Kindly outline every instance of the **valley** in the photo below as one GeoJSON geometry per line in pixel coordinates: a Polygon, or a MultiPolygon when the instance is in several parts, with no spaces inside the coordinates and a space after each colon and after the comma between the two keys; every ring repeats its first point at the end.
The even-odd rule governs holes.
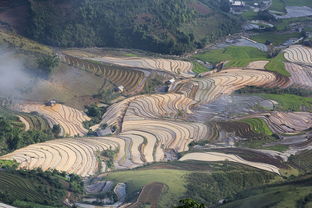
{"type": "Polygon", "coordinates": [[[231,3],[228,14],[223,1],[195,0],[172,3],[135,1],[131,3],[113,2],[81,1],[78,5],[71,0],[66,3],[56,0],[50,1],[22,1],[15,3],[0,3],[0,170],[0,207],[26,207],[48,208],[53,207],[80,207],[84,208],[109,207],[153,208],[177,207],[182,199],[191,198],[208,207],[248,207],[260,200],[258,207],[283,207],[289,203],[293,207],[308,207],[312,202],[311,191],[312,113],[312,56],[311,41],[309,4],[303,1],[297,6],[290,0],[285,1],[273,0],[264,5],[261,1],[246,1],[246,5],[238,7],[231,3]],[[22,27],[19,19],[12,21],[10,11],[17,9],[25,11],[29,7],[33,15],[27,20],[31,27],[28,34],[22,27]],[[212,32],[200,28],[216,17],[212,32]],[[126,14],[114,19],[112,13],[121,11],[126,14]],[[306,6],[303,15],[296,15],[302,6],[306,6]],[[112,34],[103,32],[103,28],[114,30],[112,34]],[[101,26],[96,26],[95,19],[100,19],[101,26]],[[69,9],[77,9],[71,15],[69,9]],[[150,4],[154,5],[154,11],[149,8],[150,4]],[[107,13],[100,13],[103,8],[107,13]],[[241,23],[242,29],[236,28],[241,23]],[[50,33],[44,32],[49,27],[50,33]]]}

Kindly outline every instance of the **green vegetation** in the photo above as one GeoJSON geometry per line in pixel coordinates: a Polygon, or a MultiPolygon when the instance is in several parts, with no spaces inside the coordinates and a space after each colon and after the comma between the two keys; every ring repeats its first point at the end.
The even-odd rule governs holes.
{"type": "Polygon", "coordinates": [[[161,87],[159,86],[163,85],[163,80],[162,82],[163,78],[161,76],[157,75],[156,76],[147,78],[146,83],[145,81],[144,92],[143,90],[142,94],[151,94],[156,92],[158,87],[161,87]]]}
{"type": "Polygon", "coordinates": [[[275,179],[276,175],[268,172],[261,171],[256,169],[241,165],[228,162],[208,162],[210,163],[193,161],[182,162],[174,161],[176,162],[161,163],[157,163],[144,167],[133,170],[122,171],[109,173],[105,178],[105,180],[112,180],[116,182],[126,182],[128,189],[128,196],[127,200],[131,200],[136,197],[143,186],[155,182],[159,182],[165,184],[167,188],[162,194],[158,206],[162,208],[177,206],[179,200],[185,198],[189,197],[197,201],[206,205],[216,204],[223,197],[229,197],[244,189],[257,186],[268,183],[275,179]]]}
{"type": "Polygon", "coordinates": [[[282,12],[286,12],[285,7],[286,6],[284,0],[272,0],[272,4],[270,8],[268,9],[277,11],[282,12]]]}
{"type": "Polygon", "coordinates": [[[139,170],[134,170],[114,172],[109,174],[106,179],[115,181],[120,182],[125,182],[127,185],[127,190],[129,194],[128,199],[135,197],[137,192],[140,191],[143,186],[153,182],[160,182],[166,184],[168,189],[164,195],[162,195],[159,204],[160,207],[169,207],[178,200],[182,197],[186,190],[184,186],[185,182],[185,175],[190,172],[184,170],[164,169],[157,169],[143,170],[137,169],[139,170]],[[167,179],[170,178],[170,180],[167,179]]]}
{"type": "Polygon", "coordinates": [[[210,206],[215,204],[221,199],[234,197],[233,196],[237,193],[245,189],[261,185],[268,183],[275,178],[274,174],[266,172],[234,170],[233,170],[228,172],[218,172],[209,174],[205,173],[194,173],[190,174],[186,177],[187,183],[186,187],[187,189],[186,195],[205,204],[210,206]]]}
{"type": "Polygon", "coordinates": [[[312,2],[309,0],[284,0],[284,1],[287,7],[288,6],[307,6],[312,7],[312,2]]]}
{"type": "Polygon", "coordinates": [[[111,150],[106,150],[102,152],[101,153],[101,157],[104,157],[104,161],[105,161],[107,167],[111,169],[114,168],[114,161],[115,157],[119,151],[118,149],[114,150],[109,149],[111,150]]]}
{"type": "Polygon", "coordinates": [[[175,54],[180,54],[191,50],[198,47],[203,47],[206,43],[229,33],[232,33],[239,27],[237,18],[224,12],[219,5],[219,1],[203,0],[201,4],[198,0],[193,0],[191,4],[189,0],[175,0],[171,1],[161,0],[157,1],[151,0],[142,1],[136,0],[129,2],[121,0],[82,0],[78,2],[74,0],[68,0],[65,7],[61,1],[54,0],[50,1],[44,1],[36,0],[30,2],[31,6],[31,26],[29,29],[29,36],[36,40],[55,46],[71,47],[75,46],[78,47],[99,46],[137,48],[157,52],[175,54]],[[208,27],[198,24],[204,22],[208,27]]]}
{"type": "Polygon", "coordinates": [[[312,17],[300,17],[296,18],[292,18],[279,20],[279,21],[275,23],[275,26],[278,31],[289,31],[289,25],[291,25],[293,23],[305,23],[309,25],[309,23],[312,19],[312,17]]]}
{"type": "Polygon", "coordinates": [[[32,112],[30,113],[18,113],[18,115],[24,118],[29,124],[29,128],[32,130],[44,131],[48,131],[50,128],[48,121],[41,116],[36,112],[32,112]]]}
{"type": "Polygon", "coordinates": [[[277,57],[272,58],[270,62],[265,66],[265,70],[266,69],[270,71],[276,72],[280,74],[285,76],[290,77],[291,75],[285,68],[284,62],[285,60],[283,53],[281,53],[276,56],[277,57]]]}
{"type": "Polygon", "coordinates": [[[291,155],[288,160],[290,164],[294,167],[298,169],[303,173],[311,173],[312,171],[312,161],[308,158],[311,158],[312,154],[312,150],[305,150],[295,155],[291,155]]]}
{"type": "Polygon", "coordinates": [[[70,192],[74,195],[78,195],[82,193],[83,185],[82,181],[78,176],[74,175],[70,175],[65,179],[66,174],[55,171],[44,172],[39,169],[30,171],[26,170],[2,169],[0,172],[0,201],[8,204],[12,204],[21,208],[36,207],[44,208],[46,207],[41,205],[47,205],[55,207],[63,207],[63,201],[67,193],[70,192]]]}
{"type": "Polygon", "coordinates": [[[180,205],[174,208],[205,208],[205,205],[201,203],[199,203],[196,201],[192,199],[184,199],[179,201],[180,205]]]}
{"type": "Polygon", "coordinates": [[[271,136],[273,133],[269,127],[268,126],[266,122],[261,119],[257,118],[251,118],[242,120],[241,121],[250,125],[253,131],[259,134],[268,135],[266,136],[271,136]]]}
{"type": "Polygon", "coordinates": [[[226,68],[235,67],[246,67],[249,63],[253,61],[264,60],[268,60],[270,61],[265,67],[267,70],[279,73],[285,76],[290,76],[289,72],[285,68],[284,63],[285,59],[282,52],[276,56],[272,58],[268,58],[268,54],[257,49],[252,47],[230,46],[225,48],[221,49],[212,50],[201,54],[196,55],[193,57],[205,62],[209,62],[213,64],[216,64],[220,62],[226,62],[225,66],[226,68]]]}
{"type": "Polygon", "coordinates": [[[224,208],[234,208],[238,207],[243,208],[256,207],[254,208],[272,207],[276,208],[293,207],[310,207],[312,199],[311,194],[312,190],[311,181],[311,175],[307,176],[304,176],[294,180],[291,180],[288,182],[272,185],[268,185],[257,188],[252,189],[248,189],[238,194],[232,199],[228,202],[223,205],[217,207],[224,208]]]}
{"type": "Polygon", "coordinates": [[[247,20],[251,20],[256,19],[257,15],[257,13],[251,10],[247,11],[246,11],[241,14],[243,18],[247,20]]]}
{"type": "Polygon", "coordinates": [[[266,60],[267,58],[267,54],[255,48],[251,47],[230,46],[222,49],[211,50],[211,51],[196,55],[193,57],[205,62],[209,62],[213,64],[216,64],[222,61],[227,61],[226,65],[224,66],[229,67],[243,67],[247,66],[250,62],[260,60],[266,60]]]}
{"type": "Polygon", "coordinates": [[[60,61],[57,55],[46,55],[39,57],[37,60],[37,62],[39,70],[39,74],[41,75],[48,76],[53,73],[53,70],[59,65],[60,61]]]}
{"type": "Polygon", "coordinates": [[[93,104],[89,106],[86,106],[86,113],[90,118],[91,116],[91,120],[87,121],[84,121],[83,124],[86,129],[88,129],[93,126],[100,123],[102,119],[102,117],[106,111],[106,108],[104,107],[99,107],[95,104],[93,104]]]}
{"type": "Polygon", "coordinates": [[[38,53],[47,55],[51,55],[53,53],[52,49],[44,45],[40,44],[36,42],[21,36],[14,33],[9,32],[1,30],[0,33],[0,43],[4,43],[9,44],[9,45],[14,47],[15,48],[21,49],[28,52],[38,53]]]}
{"type": "Polygon", "coordinates": [[[291,38],[300,38],[300,33],[296,32],[287,33],[271,32],[261,32],[263,33],[258,33],[250,38],[256,41],[264,44],[268,41],[272,43],[273,45],[278,46],[282,44],[291,38]]]}
{"type": "Polygon", "coordinates": [[[193,63],[193,72],[197,73],[197,74],[205,72],[209,71],[208,70],[206,67],[199,63],[195,61],[193,63]]]}
{"type": "Polygon", "coordinates": [[[278,102],[278,105],[277,105],[275,110],[284,111],[307,111],[312,112],[312,98],[308,97],[304,97],[288,94],[265,94],[259,93],[261,94],[254,94],[262,97],[266,99],[274,100],[278,102]]]}
{"type": "Polygon", "coordinates": [[[18,167],[18,163],[14,161],[10,160],[0,160],[0,168],[9,168],[16,169],[18,167]]]}
{"type": "Polygon", "coordinates": [[[296,88],[267,88],[251,86],[247,86],[247,87],[237,90],[236,92],[240,94],[247,93],[251,94],[254,93],[258,93],[275,94],[289,94],[306,97],[311,97],[312,95],[312,91],[308,89],[296,88]]]}
{"type": "Polygon", "coordinates": [[[17,127],[11,123],[13,121],[7,118],[0,117],[0,145],[1,143],[0,155],[10,152],[22,147],[32,144],[46,141],[51,139],[54,138],[52,133],[51,130],[39,131],[41,130],[35,130],[23,131],[22,128],[17,127]]]}

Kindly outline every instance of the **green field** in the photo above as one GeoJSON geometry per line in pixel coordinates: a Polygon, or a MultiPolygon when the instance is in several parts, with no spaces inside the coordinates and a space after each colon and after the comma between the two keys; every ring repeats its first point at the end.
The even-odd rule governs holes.
{"type": "Polygon", "coordinates": [[[249,118],[251,119],[247,119],[241,120],[241,121],[250,125],[253,131],[259,134],[268,135],[266,136],[271,136],[273,133],[269,127],[266,122],[261,119],[257,118],[249,118]]]}
{"type": "Polygon", "coordinates": [[[211,51],[196,55],[193,57],[203,61],[207,61],[213,64],[216,64],[222,61],[228,61],[228,63],[226,63],[226,67],[243,67],[247,66],[250,62],[260,60],[264,60],[268,59],[266,53],[252,47],[250,47],[231,46],[221,49],[211,50],[211,51]]]}
{"type": "Polygon", "coordinates": [[[304,110],[307,111],[312,112],[312,98],[310,97],[304,97],[288,94],[265,94],[259,93],[261,94],[254,94],[262,97],[266,99],[269,99],[274,100],[278,102],[278,104],[275,110],[286,111],[300,111],[304,110]]]}
{"type": "Polygon", "coordinates": [[[216,204],[220,197],[229,197],[245,189],[263,184],[269,183],[276,180],[276,175],[268,172],[263,171],[235,163],[227,162],[202,162],[194,161],[160,163],[156,163],[145,167],[132,170],[122,171],[109,173],[108,176],[105,176],[105,180],[111,180],[115,182],[123,182],[127,184],[128,197],[127,200],[134,200],[143,186],[155,182],[159,182],[166,185],[166,189],[162,194],[158,205],[162,208],[172,207],[177,204],[179,199],[188,198],[192,198],[208,205],[216,204]]]}
{"type": "Polygon", "coordinates": [[[273,45],[278,46],[282,44],[291,38],[298,38],[300,37],[300,33],[295,32],[289,33],[268,32],[261,32],[263,33],[259,33],[251,37],[251,39],[263,44],[267,42],[265,41],[269,41],[273,43],[273,45]]]}
{"type": "Polygon", "coordinates": [[[281,12],[286,12],[285,7],[285,2],[282,0],[272,0],[272,4],[270,8],[268,9],[281,12]]]}
{"type": "Polygon", "coordinates": [[[284,62],[285,60],[283,53],[280,53],[275,57],[271,59],[269,63],[265,66],[265,70],[266,69],[270,71],[276,72],[280,74],[285,76],[290,77],[291,75],[285,68],[284,62]]]}
{"type": "Polygon", "coordinates": [[[199,63],[195,61],[193,63],[193,72],[197,73],[197,74],[205,72],[209,71],[208,70],[206,67],[199,63]]]}
{"type": "Polygon", "coordinates": [[[145,185],[154,182],[158,182],[163,183],[167,185],[167,190],[160,200],[160,205],[168,205],[177,202],[178,199],[183,196],[186,191],[184,185],[186,182],[184,177],[188,174],[192,172],[184,170],[162,169],[151,169],[149,170],[134,170],[115,172],[108,175],[107,179],[119,182],[123,182],[127,183],[128,196],[131,198],[145,185]]]}
{"type": "Polygon", "coordinates": [[[257,13],[253,11],[250,10],[242,13],[242,17],[247,20],[251,20],[256,19],[257,15],[257,13]]]}
{"type": "Polygon", "coordinates": [[[225,68],[236,67],[246,67],[249,63],[253,61],[264,60],[268,60],[270,61],[265,67],[267,70],[275,72],[285,76],[290,76],[289,72],[285,68],[284,63],[285,59],[282,53],[271,59],[268,58],[266,53],[259,50],[255,48],[251,47],[230,46],[225,48],[221,49],[212,50],[201,54],[195,55],[194,58],[198,59],[205,62],[209,62],[213,64],[219,63],[226,60],[225,68]]]}

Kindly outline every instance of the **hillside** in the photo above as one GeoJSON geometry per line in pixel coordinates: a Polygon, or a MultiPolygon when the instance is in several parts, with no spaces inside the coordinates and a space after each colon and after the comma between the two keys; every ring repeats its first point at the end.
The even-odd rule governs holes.
{"type": "Polygon", "coordinates": [[[34,0],[29,2],[31,3],[31,13],[29,33],[30,37],[36,40],[53,46],[72,47],[88,47],[92,46],[105,47],[134,48],[147,50],[156,52],[174,54],[180,54],[205,45],[208,41],[212,41],[217,38],[235,31],[238,25],[235,18],[225,13],[219,8],[210,4],[210,1],[204,1],[205,4],[197,0],[179,0],[169,1],[162,0],[158,1],[150,0],[143,1],[137,0],[132,1],[112,0],[82,0],[78,1],[70,0],[62,1],[58,0],[44,1],[34,0]]]}

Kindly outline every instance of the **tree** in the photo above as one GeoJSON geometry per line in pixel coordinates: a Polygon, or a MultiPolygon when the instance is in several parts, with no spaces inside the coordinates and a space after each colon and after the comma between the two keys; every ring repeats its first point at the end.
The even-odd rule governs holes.
{"type": "Polygon", "coordinates": [[[43,76],[44,75],[49,76],[53,71],[54,68],[58,66],[60,61],[57,55],[52,55],[54,56],[48,55],[45,56],[42,56],[37,59],[37,61],[38,67],[43,76]]]}
{"type": "Polygon", "coordinates": [[[55,125],[53,125],[52,132],[53,133],[55,137],[59,136],[59,135],[61,132],[61,128],[59,124],[55,125]]]}
{"type": "Polygon", "coordinates": [[[179,201],[180,205],[174,208],[205,208],[205,205],[196,201],[192,199],[184,199],[179,201]]]}
{"type": "Polygon", "coordinates": [[[230,12],[231,5],[230,4],[229,0],[221,0],[220,3],[220,9],[225,12],[230,12]]]}

